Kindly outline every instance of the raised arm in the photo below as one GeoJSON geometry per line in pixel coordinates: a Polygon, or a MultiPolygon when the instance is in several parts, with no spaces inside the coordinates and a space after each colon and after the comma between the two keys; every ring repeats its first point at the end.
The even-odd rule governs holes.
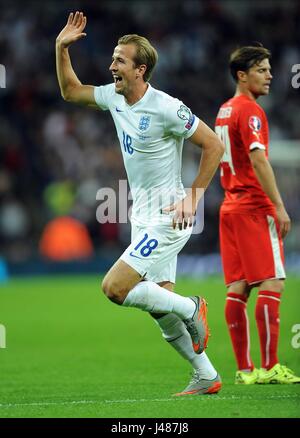
{"type": "Polygon", "coordinates": [[[70,13],[67,23],[58,36],[56,40],[56,65],[57,75],[62,97],[67,101],[90,106],[97,107],[94,97],[94,86],[84,85],[80,82],[73,69],[70,58],[68,48],[74,42],[87,35],[83,32],[86,26],[87,20],[83,13],[78,11],[74,14],[70,13]]]}

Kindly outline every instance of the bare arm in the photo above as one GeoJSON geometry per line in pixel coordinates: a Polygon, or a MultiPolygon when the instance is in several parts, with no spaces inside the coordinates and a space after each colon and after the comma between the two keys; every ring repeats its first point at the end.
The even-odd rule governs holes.
{"type": "Polygon", "coordinates": [[[56,39],[56,65],[57,75],[62,97],[66,100],[72,102],[97,107],[94,97],[94,87],[89,85],[83,85],[74,72],[70,59],[68,47],[73,43],[87,35],[83,31],[86,25],[87,20],[83,13],[77,11],[74,16],[73,12],[69,15],[67,23],[56,39]]]}
{"type": "MultiPolygon", "coordinates": [[[[225,147],[214,131],[211,130],[205,123],[200,120],[198,127],[194,134],[190,137],[190,141],[196,145],[202,147],[202,153],[199,168],[198,174],[194,181],[192,185],[192,190],[195,191],[200,188],[201,189],[206,190],[214,175],[220,163],[220,161],[225,151],[225,147]]],[[[199,201],[198,197],[195,197],[196,203],[199,201]]]]}
{"type": "Polygon", "coordinates": [[[202,153],[198,173],[192,185],[191,190],[187,191],[187,196],[183,200],[163,210],[168,211],[176,210],[173,219],[173,228],[176,228],[176,224],[178,221],[180,229],[185,228],[192,225],[193,220],[197,207],[198,203],[212,179],[219,165],[225,150],[225,147],[216,134],[204,123],[200,120],[199,124],[194,134],[188,139],[194,144],[202,147],[202,153]]]}
{"type": "Polygon", "coordinates": [[[289,217],[285,209],[283,201],[277,187],[275,176],[271,165],[265,155],[265,152],[262,150],[256,149],[250,153],[250,159],[256,176],[262,188],[269,198],[274,205],[276,211],[282,237],[284,238],[290,230],[291,226],[291,222],[289,217]]]}

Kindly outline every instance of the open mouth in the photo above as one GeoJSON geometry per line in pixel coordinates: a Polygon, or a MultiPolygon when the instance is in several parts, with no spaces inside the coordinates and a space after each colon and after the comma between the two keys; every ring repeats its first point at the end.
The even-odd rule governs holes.
{"type": "Polygon", "coordinates": [[[114,80],[115,84],[120,84],[122,81],[122,77],[116,75],[112,76],[114,77],[114,80]]]}

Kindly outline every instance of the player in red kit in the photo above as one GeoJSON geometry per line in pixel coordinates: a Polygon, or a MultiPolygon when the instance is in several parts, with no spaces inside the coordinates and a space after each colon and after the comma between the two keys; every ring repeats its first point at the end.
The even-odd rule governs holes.
{"type": "Polygon", "coordinates": [[[267,118],[264,111],[257,103],[258,97],[268,94],[272,77],[270,62],[270,52],[262,46],[252,47],[240,47],[230,55],[230,71],[237,84],[235,96],[222,105],[217,116],[215,130],[224,143],[226,148],[221,165],[221,184],[225,191],[225,197],[220,210],[220,246],[227,293],[225,315],[238,367],[235,379],[236,383],[250,384],[259,383],[300,383],[300,378],[285,366],[280,364],[277,355],[279,332],[279,309],[281,294],[284,288],[285,277],[283,244],[282,240],[290,230],[291,223],[278,189],[273,171],[268,159],[268,147],[269,139],[267,118]],[[247,303],[252,287],[258,287],[258,293],[255,314],[260,341],[261,357],[261,369],[256,369],[250,355],[250,337],[247,310],[247,303]]]}

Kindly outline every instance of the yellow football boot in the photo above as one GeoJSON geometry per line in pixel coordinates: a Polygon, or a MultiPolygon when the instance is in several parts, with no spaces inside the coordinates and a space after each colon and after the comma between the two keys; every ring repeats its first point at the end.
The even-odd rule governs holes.
{"type": "Polygon", "coordinates": [[[236,372],[235,379],[235,384],[244,384],[246,385],[259,383],[258,382],[259,375],[260,371],[258,369],[254,368],[253,371],[249,372],[244,372],[239,370],[236,372]]]}
{"type": "Polygon", "coordinates": [[[269,370],[261,369],[260,368],[258,382],[256,383],[263,384],[300,384],[300,377],[297,377],[294,372],[285,366],[278,363],[269,370]]]}

